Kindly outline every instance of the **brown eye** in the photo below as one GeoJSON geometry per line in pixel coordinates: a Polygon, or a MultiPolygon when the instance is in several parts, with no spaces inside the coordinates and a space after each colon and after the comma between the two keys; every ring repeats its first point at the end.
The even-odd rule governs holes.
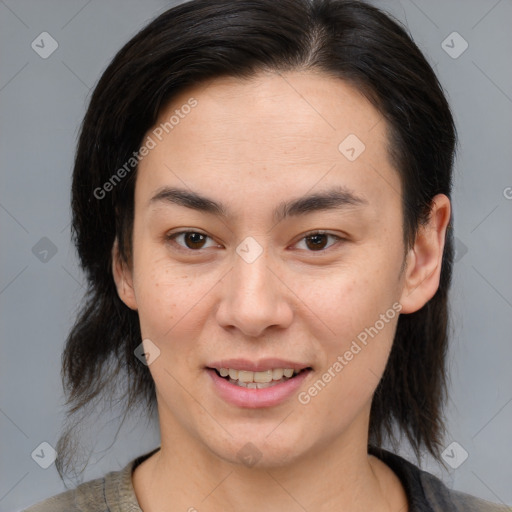
{"type": "Polygon", "coordinates": [[[172,234],[166,237],[169,240],[171,240],[176,243],[179,247],[183,249],[198,250],[205,248],[205,244],[210,237],[201,233],[197,232],[189,231],[185,231],[172,234]]]}
{"type": "Polygon", "coordinates": [[[204,244],[206,238],[203,234],[192,232],[190,232],[185,234],[184,239],[186,244],[188,248],[195,249],[201,249],[204,244]]]}
{"type": "Polygon", "coordinates": [[[307,247],[310,249],[315,250],[319,250],[324,249],[327,243],[327,241],[328,235],[322,234],[316,234],[306,237],[305,238],[307,247]]]}
{"type": "Polygon", "coordinates": [[[299,248],[304,248],[299,246],[304,243],[305,249],[309,252],[320,252],[330,248],[331,246],[336,244],[337,241],[342,241],[344,238],[328,233],[318,232],[314,232],[305,236],[300,240],[298,244],[299,248]],[[329,243],[329,238],[335,242],[329,243]]]}

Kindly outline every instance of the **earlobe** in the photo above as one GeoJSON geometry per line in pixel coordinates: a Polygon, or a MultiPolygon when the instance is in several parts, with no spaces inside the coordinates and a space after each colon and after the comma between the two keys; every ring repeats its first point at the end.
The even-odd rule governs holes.
{"type": "Polygon", "coordinates": [[[119,252],[118,241],[116,237],[112,250],[112,271],[118,294],[121,300],[130,308],[137,311],[137,304],[133,286],[132,271],[122,259],[119,252]]]}
{"type": "Polygon", "coordinates": [[[446,233],[451,216],[451,207],[449,198],[443,194],[439,194],[434,197],[428,222],[424,225],[419,226],[414,245],[409,251],[406,260],[405,280],[400,302],[403,308],[401,313],[412,313],[420,309],[434,296],[438,288],[439,284],[446,233]]]}

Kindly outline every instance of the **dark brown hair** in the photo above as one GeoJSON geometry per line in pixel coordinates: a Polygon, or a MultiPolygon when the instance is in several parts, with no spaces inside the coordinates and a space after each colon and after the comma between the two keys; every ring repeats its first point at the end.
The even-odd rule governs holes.
{"type": "MultiPolygon", "coordinates": [[[[155,387],[147,367],[134,356],[134,349],[142,342],[138,316],[119,299],[111,271],[111,249],[117,236],[122,259],[130,261],[136,166],[106,194],[97,192],[138,150],[146,133],[153,127],[161,110],[180,92],[207,79],[224,76],[249,78],[259,71],[316,70],[345,80],[362,92],[388,121],[389,151],[402,183],[405,248],[412,247],[418,227],[427,220],[434,195],[442,193],[450,197],[456,134],[451,112],[435,73],[404,28],[385,13],[359,0],[192,0],[164,12],[128,42],[113,59],[96,86],[83,122],[75,159],[72,189],[73,237],[88,284],[88,292],[63,352],[63,383],[67,393],[68,421],[59,441],[57,467],[61,475],[74,466],[76,451],[76,429],[87,410],[113,394],[113,389],[123,384],[123,416],[141,404],[151,415],[155,409],[155,387]]],[[[418,458],[423,446],[438,459],[444,428],[441,410],[446,397],[445,355],[447,350],[448,314],[447,294],[451,277],[452,257],[452,232],[448,228],[439,287],[434,297],[418,312],[400,316],[388,364],[374,396],[371,410],[369,442],[378,447],[388,438],[396,447],[397,439],[394,426],[408,438],[418,458]]]]}

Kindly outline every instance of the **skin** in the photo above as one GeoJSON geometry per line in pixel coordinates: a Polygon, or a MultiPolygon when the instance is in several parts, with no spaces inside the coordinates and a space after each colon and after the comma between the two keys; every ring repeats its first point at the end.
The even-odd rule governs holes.
{"type": "Polygon", "coordinates": [[[407,510],[407,499],[401,483],[388,466],[367,453],[369,415],[372,397],[386,364],[396,328],[398,314],[306,406],[298,402],[296,394],[277,406],[253,409],[229,405],[218,396],[204,367],[217,359],[243,357],[255,361],[271,356],[305,363],[314,369],[298,391],[306,391],[350,346],[359,333],[371,326],[397,302],[403,315],[420,309],[438,289],[445,235],[450,216],[450,203],[446,195],[435,196],[429,223],[420,229],[412,248],[406,252],[402,238],[401,182],[388,156],[386,123],[376,109],[355,89],[343,81],[316,72],[260,73],[248,80],[222,77],[186,90],[161,112],[160,123],[193,96],[199,103],[141,161],[136,182],[132,261],[121,262],[116,244],[113,248],[113,271],[120,298],[139,314],[143,339],[150,339],[161,351],[149,368],[156,385],[162,449],[138,467],[132,477],[137,498],[145,512],[178,510],[225,511],[266,509],[270,511],[407,510]],[[341,185],[364,200],[365,204],[289,217],[276,223],[271,214],[279,203],[341,185]],[[185,188],[224,204],[230,215],[225,218],[164,201],[151,202],[151,198],[164,186],[185,188]],[[356,134],[366,148],[352,163],[337,148],[349,134],[356,134]],[[248,235],[259,243],[263,252],[253,263],[247,263],[235,250],[248,235]],[[262,456],[254,467],[243,466],[236,454],[248,441],[256,445],[262,456]],[[185,236],[169,240],[166,235],[188,230],[208,235],[201,243],[187,245],[185,236]],[[321,237],[321,251],[303,237],[316,230],[325,230],[336,237],[321,237]]]}

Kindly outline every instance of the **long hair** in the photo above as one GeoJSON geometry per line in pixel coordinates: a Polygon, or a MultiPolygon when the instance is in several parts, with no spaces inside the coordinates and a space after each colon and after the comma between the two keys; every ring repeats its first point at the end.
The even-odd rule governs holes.
{"type": "MultiPolygon", "coordinates": [[[[450,109],[434,71],[404,28],[387,14],[361,1],[343,0],[192,0],[164,12],[133,37],[117,54],[96,84],[81,129],[74,164],[72,188],[72,234],[88,284],[87,294],[66,343],[62,359],[62,379],[67,394],[68,424],[57,444],[57,467],[61,477],[74,463],[80,414],[106,397],[124,381],[124,414],[139,405],[154,413],[156,399],[154,383],[147,367],[134,356],[134,350],[142,341],[137,313],[129,309],[118,297],[112,274],[112,246],[117,236],[122,260],[130,261],[137,166],[133,159],[149,129],[153,128],[160,112],[177,94],[207,79],[224,76],[250,78],[260,71],[315,70],[343,79],[362,92],[385,118],[389,137],[388,150],[402,183],[404,247],[413,245],[418,227],[427,220],[434,195],[442,193],[450,197],[456,134],[450,109]],[[107,187],[114,174],[123,178],[107,187]]],[[[385,372],[374,394],[370,416],[369,441],[379,448],[386,438],[396,444],[395,427],[408,438],[418,458],[424,446],[437,460],[444,430],[442,410],[446,395],[445,359],[448,337],[448,296],[453,256],[451,228],[447,232],[439,288],[433,298],[419,311],[399,317],[395,338],[385,372]]]]}

